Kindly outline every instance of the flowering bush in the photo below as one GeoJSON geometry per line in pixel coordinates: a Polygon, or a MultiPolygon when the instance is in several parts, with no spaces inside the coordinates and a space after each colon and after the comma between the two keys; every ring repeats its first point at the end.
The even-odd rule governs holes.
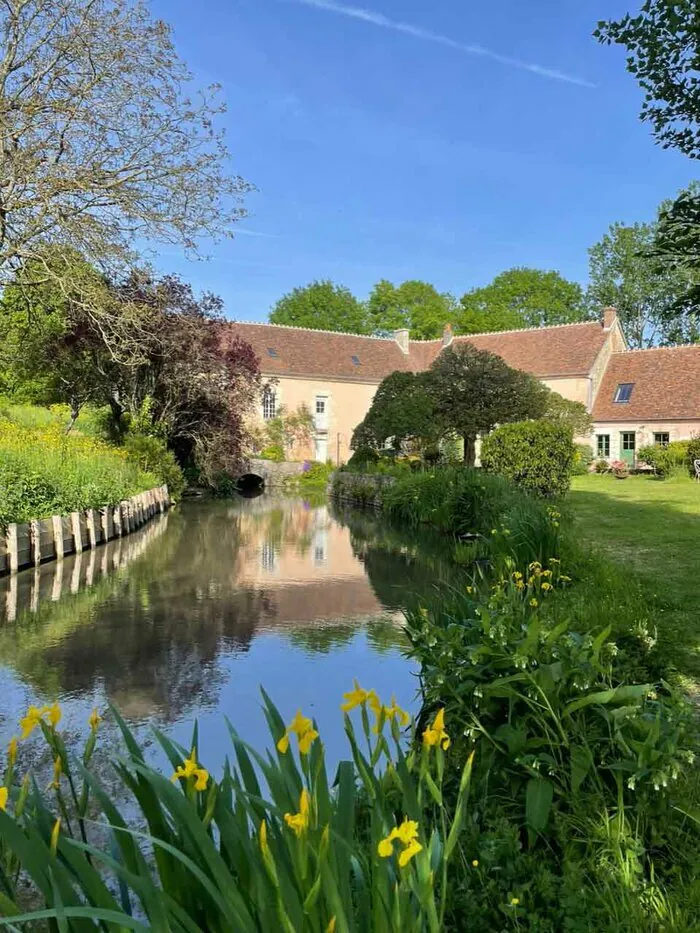
{"type": "Polygon", "coordinates": [[[205,769],[195,730],[189,750],[155,733],[172,766],[171,778],[150,767],[128,727],[114,710],[126,749],[113,767],[131,796],[147,833],[129,826],[90,766],[101,719],[94,711],[89,740],[80,761],[69,754],[59,730],[60,707],[31,707],[21,724],[23,739],[39,728],[55,759],[49,798],[26,776],[18,783],[15,773],[17,741],[11,740],[0,800],[0,912],[17,923],[48,918],[62,930],[103,929],[241,931],[414,933],[439,933],[450,894],[447,866],[460,849],[473,757],[452,764],[461,770],[454,805],[448,808],[442,795],[446,758],[452,754],[445,713],[440,709],[419,736],[413,726],[408,754],[400,731],[411,724],[409,715],[392,700],[388,705],[356,683],[341,705],[352,759],[340,763],[334,781],[327,774],[324,747],[315,722],[300,712],[286,725],[266,694],[263,706],[276,751],[264,758],[243,743],[229,724],[235,766],[226,766],[219,782],[205,769]],[[33,913],[22,913],[16,883],[19,875],[32,884],[30,902],[46,905],[33,913]],[[359,736],[349,713],[358,710],[361,729],[359,736]]]}
{"type": "Polygon", "coordinates": [[[491,794],[505,795],[518,809],[532,839],[546,831],[552,810],[566,810],[580,792],[589,792],[609,802],[610,807],[630,797],[636,807],[645,807],[692,762],[692,753],[683,748],[684,713],[667,687],[650,684],[626,684],[618,675],[616,667],[617,646],[610,639],[610,627],[594,634],[571,631],[568,621],[550,622],[547,607],[555,592],[571,584],[557,559],[551,559],[546,567],[536,561],[520,570],[512,562],[493,585],[475,579],[464,594],[450,591],[433,610],[424,609],[408,616],[413,656],[419,660],[426,708],[443,707],[461,741],[480,750],[476,779],[487,783],[491,794]]]}
{"type": "Polygon", "coordinates": [[[620,460],[615,460],[610,463],[610,470],[615,477],[619,479],[625,479],[630,475],[629,466],[627,462],[620,460]]]}
{"type": "Polygon", "coordinates": [[[0,418],[0,523],[29,521],[82,509],[112,505],[141,491],[158,485],[158,477],[143,471],[124,449],[113,447],[94,438],[72,433],[67,435],[60,424],[54,423],[34,428],[28,428],[0,418]]]}
{"type": "Polygon", "coordinates": [[[572,431],[568,426],[543,419],[503,424],[482,440],[481,461],[485,470],[502,475],[523,491],[545,498],[561,497],[568,491],[577,453],[572,438],[572,431]]]}

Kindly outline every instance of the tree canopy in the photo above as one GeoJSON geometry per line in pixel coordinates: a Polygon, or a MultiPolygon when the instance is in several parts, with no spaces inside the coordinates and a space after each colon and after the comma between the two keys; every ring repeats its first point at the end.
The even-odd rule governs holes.
{"type": "Polygon", "coordinates": [[[382,279],[375,285],[368,299],[367,308],[368,327],[372,333],[390,333],[398,329],[409,329],[411,339],[433,339],[442,335],[445,325],[453,323],[456,311],[456,301],[450,294],[440,294],[432,284],[418,280],[409,280],[395,287],[390,281],[382,279]]]}
{"type": "Polygon", "coordinates": [[[467,462],[474,463],[476,436],[488,434],[496,424],[541,417],[547,412],[551,392],[534,377],[510,367],[497,355],[478,349],[467,343],[455,344],[443,351],[427,372],[418,374],[394,372],[381,383],[369,412],[353,434],[352,449],[367,446],[380,449],[390,438],[397,450],[407,443],[423,451],[443,439],[458,437],[464,439],[464,455],[467,462]]]}
{"type": "MultiPolygon", "coordinates": [[[[602,43],[623,45],[627,53],[627,68],[637,80],[644,94],[640,115],[650,126],[656,140],[663,148],[674,148],[692,159],[700,158],[700,9],[696,0],[645,0],[638,14],[627,14],[619,19],[600,22],[594,34],[602,43]]],[[[689,279],[684,295],[677,296],[671,311],[664,311],[668,338],[675,341],[697,340],[700,335],[698,316],[700,298],[700,188],[694,183],[679,194],[676,201],[661,206],[653,252],[670,277],[687,275],[689,279]]]]}
{"type": "Polygon", "coordinates": [[[68,402],[75,419],[84,403],[110,407],[112,430],[118,435],[137,424],[140,431],[164,438],[183,463],[196,463],[208,481],[217,473],[235,471],[246,451],[248,439],[247,419],[260,390],[259,364],[251,347],[224,327],[219,297],[209,294],[196,297],[190,286],[175,276],[154,277],[148,270],[133,271],[123,282],[110,283],[87,263],[74,259],[73,279],[86,283],[95,299],[110,303],[115,321],[121,313],[128,323],[117,331],[122,335],[130,332],[129,345],[123,347],[112,333],[107,340],[96,319],[88,313],[82,301],[74,302],[52,278],[40,287],[33,282],[32,264],[20,271],[0,302],[0,329],[5,337],[0,348],[0,362],[8,384],[38,402],[68,402]],[[33,284],[25,289],[25,279],[33,284]]]}
{"type": "Polygon", "coordinates": [[[390,441],[396,450],[408,443],[419,450],[439,439],[440,429],[435,420],[434,404],[428,390],[428,374],[396,371],[385,378],[379,386],[367,415],[354,431],[351,446],[355,450],[361,447],[382,448],[390,441]]]}
{"type": "Polygon", "coordinates": [[[655,138],[665,148],[675,148],[692,158],[700,158],[700,72],[698,68],[700,57],[700,8],[696,0],[644,0],[638,15],[627,14],[620,19],[600,22],[594,34],[602,43],[623,45],[627,53],[627,68],[636,78],[644,93],[640,117],[650,124],[655,138]]]}
{"type": "Polygon", "coordinates": [[[269,316],[270,323],[316,329],[364,334],[368,332],[364,305],[354,297],[348,288],[328,280],[313,282],[304,287],[297,287],[277,301],[269,316]]]}
{"type": "Polygon", "coordinates": [[[616,308],[625,334],[631,347],[640,348],[677,341],[685,327],[676,303],[686,294],[691,283],[691,276],[686,269],[663,261],[654,251],[657,228],[657,223],[626,225],[615,222],[602,239],[589,250],[590,281],[589,292],[590,301],[599,307],[610,305],[616,308]]]}
{"type": "Polygon", "coordinates": [[[471,290],[462,297],[457,327],[461,333],[479,333],[522,328],[571,323],[583,320],[587,317],[583,291],[579,284],[566,279],[557,272],[521,267],[507,270],[497,275],[489,285],[471,290]]]}
{"type": "Polygon", "coordinates": [[[463,437],[465,460],[472,465],[477,436],[488,434],[496,424],[541,417],[545,413],[549,390],[533,376],[508,366],[500,356],[475,348],[469,342],[451,345],[439,355],[430,369],[429,390],[433,399],[436,422],[447,432],[463,437]]]}
{"type": "MultiPolygon", "coordinates": [[[[227,150],[214,122],[221,109],[215,87],[190,92],[191,76],[174,49],[170,27],[153,18],[142,0],[70,0],[7,0],[0,8],[0,96],[2,160],[0,171],[0,285],[11,281],[16,270],[30,262],[43,262],[47,242],[75,251],[100,268],[133,262],[137,242],[164,241],[192,251],[201,237],[213,238],[230,232],[231,224],[242,216],[241,198],[251,187],[239,177],[228,175],[227,150]]],[[[72,267],[45,266],[44,275],[64,273],[72,267]]]]}

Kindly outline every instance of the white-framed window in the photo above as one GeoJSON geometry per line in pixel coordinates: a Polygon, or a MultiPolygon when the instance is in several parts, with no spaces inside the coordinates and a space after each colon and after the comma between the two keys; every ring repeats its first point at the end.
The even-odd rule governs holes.
{"type": "Polygon", "coordinates": [[[670,436],[669,432],[654,432],[654,444],[660,446],[667,447],[670,441],[670,436]]]}
{"type": "Polygon", "coordinates": [[[597,437],[597,455],[601,458],[608,458],[610,455],[610,434],[599,434],[597,437]]]}
{"type": "Polygon", "coordinates": [[[275,390],[269,386],[266,386],[263,392],[262,405],[264,420],[270,420],[276,417],[277,409],[277,400],[275,390]]]}
{"type": "Polygon", "coordinates": [[[326,397],[321,396],[317,396],[315,401],[316,411],[316,415],[324,415],[326,412],[326,404],[327,400],[326,397]]]}

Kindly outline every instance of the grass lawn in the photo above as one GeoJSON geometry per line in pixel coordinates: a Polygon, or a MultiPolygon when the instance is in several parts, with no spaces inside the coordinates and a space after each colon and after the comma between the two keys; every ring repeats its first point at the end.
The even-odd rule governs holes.
{"type": "Polygon", "coordinates": [[[658,630],[659,650],[677,671],[681,680],[690,692],[700,698],[700,484],[688,478],[678,477],[662,480],[647,476],[634,476],[620,481],[611,475],[593,475],[574,478],[568,504],[573,508],[575,535],[580,542],[624,569],[631,588],[641,592],[648,611],[648,622],[658,630]]]}

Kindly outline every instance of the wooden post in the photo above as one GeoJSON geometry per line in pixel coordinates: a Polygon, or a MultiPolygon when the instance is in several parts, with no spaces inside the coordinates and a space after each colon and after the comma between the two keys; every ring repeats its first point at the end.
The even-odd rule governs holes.
{"type": "Polygon", "coordinates": [[[32,557],[35,567],[39,566],[41,562],[41,529],[40,522],[36,520],[32,520],[30,523],[30,544],[32,557]]]}
{"type": "Polygon", "coordinates": [[[7,549],[8,553],[9,569],[12,574],[18,572],[18,546],[17,523],[10,523],[7,527],[7,549]]]}
{"type": "Polygon", "coordinates": [[[114,536],[119,538],[123,535],[122,516],[122,511],[121,504],[119,504],[114,507],[113,516],[114,536]]]}
{"type": "Polygon", "coordinates": [[[64,545],[62,519],[61,516],[52,516],[53,539],[54,541],[55,555],[57,560],[62,560],[64,556],[64,545]]]}
{"type": "Polygon", "coordinates": [[[100,510],[100,523],[102,530],[103,541],[108,542],[112,535],[112,530],[110,520],[110,510],[108,506],[100,510]]]}
{"type": "Polygon", "coordinates": [[[86,512],[87,528],[88,529],[89,545],[91,549],[95,548],[97,544],[96,512],[89,508],[86,512]]]}
{"type": "Polygon", "coordinates": [[[83,558],[82,551],[77,552],[73,566],[70,584],[70,591],[73,595],[78,592],[80,588],[81,567],[83,558]]]}
{"type": "Polygon", "coordinates": [[[82,531],[81,528],[80,515],[77,511],[70,514],[71,528],[75,554],[80,554],[83,549],[82,531]]]}

